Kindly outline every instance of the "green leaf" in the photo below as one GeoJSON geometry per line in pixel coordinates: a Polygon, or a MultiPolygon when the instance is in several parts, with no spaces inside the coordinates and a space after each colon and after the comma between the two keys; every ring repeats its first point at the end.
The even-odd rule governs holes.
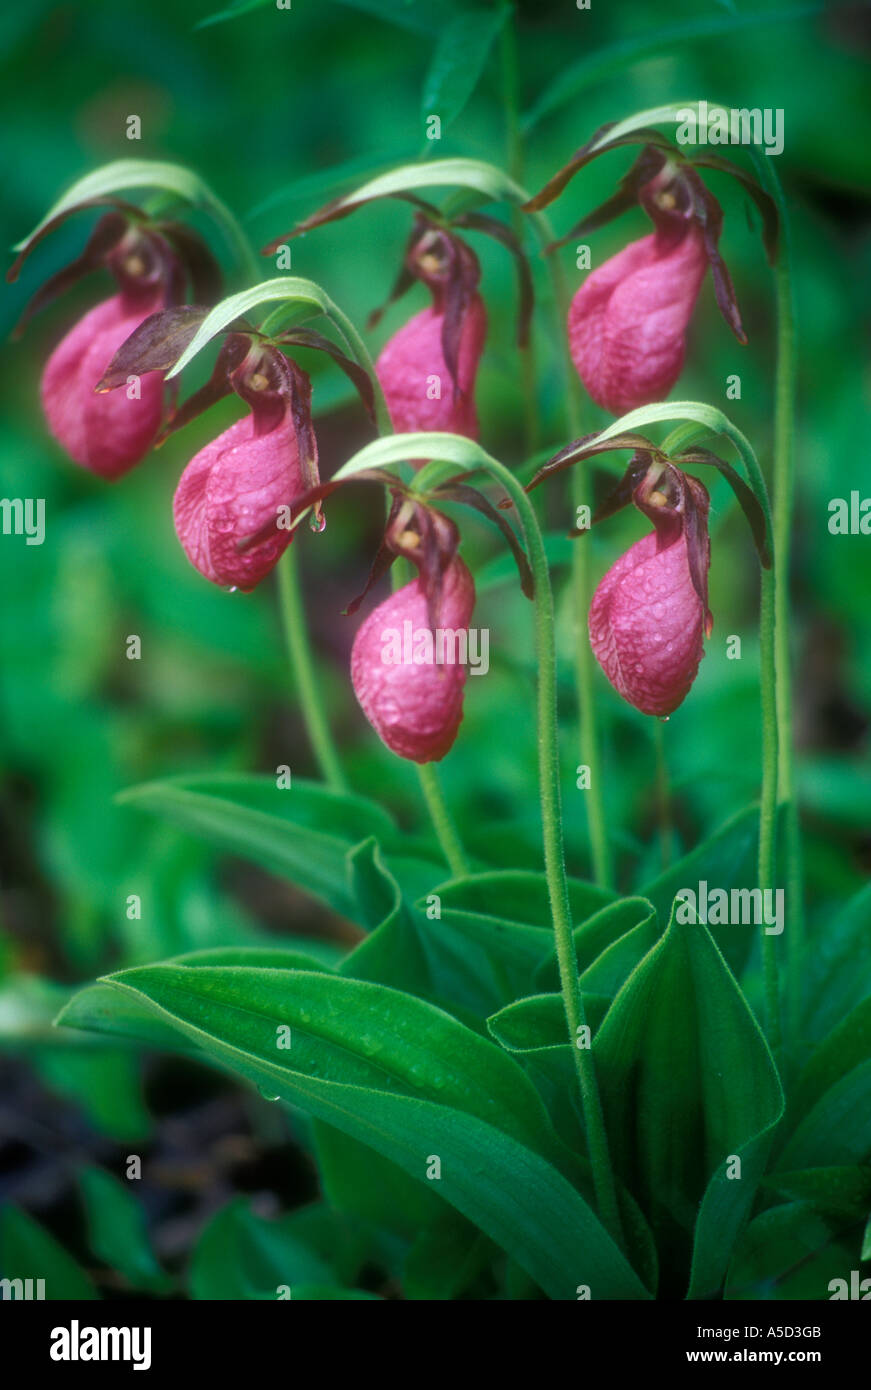
{"type": "MultiPolygon", "coordinates": [[[[548,993],[516,1000],[487,1019],[487,1026],[493,1037],[509,1052],[531,1056],[557,1048],[565,1051],[571,1064],[571,1056],[564,1002],[560,994],[548,993]]],[[[606,1013],[611,1001],[609,997],[584,993],[583,998],[587,1020],[592,1032],[596,1031],[606,1013]]]]}
{"type": "Polygon", "coordinates": [[[0,1212],[0,1278],[27,1280],[45,1280],[44,1296],[47,1301],[82,1300],[95,1300],[99,1298],[97,1290],[89,1277],[46,1229],[20,1208],[7,1204],[0,1212]]]}
{"type": "Polygon", "coordinates": [[[319,1178],[324,1195],[337,1211],[384,1232],[394,1233],[407,1241],[413,1240],[420,1231],[454,1213],[440,1198],[435,1183],[422,1183],[403,1168],[366,1144],[331,1124],[315,1119],[312,1126],[319,1178]]]}
{"type": "Polygon", "coordinates": [[[281,1285],[290,1286],[292,1299],[299,1296],[294,1285],[333,1284],[335,1275],[328,1262],[295,1236],[293,1214],[270,1220],[253,1213],[244,1198],[237,1198],[226,1205],[204,1227],[192,1255],[190,1273],[190,1293],[195,1300],[216,1301],[245,1300],[276,1300],[281,1285]]]}
{"type": "Polygon", "coordinates": [[[829,1165],[849,1165],[868,1162],[871,1157],[871,1059],[851,1070],[829,1089],[803,1118],[778,1157],[778,1169],[801,1169],[829,1165]]]}
{"type": "Polygon", "coordinates": [[[282,276],[258,284],[224,299],[209,312],[192,339],[166,376],[167,381],[179,374],[215,337],[264,304],[280,304],[288,313],[270,324],[270,331],[277,331],[279,326],[285,326],[301,312],[306,317],[322,314],[332,317],[335,309],[332,300],[315,282],[298,277],[282,276]]]}
{"type": "Polygon", "coordinates": [[[548,1149],[561,1150],[522,1071],[505,1054],[431,1006],[379,985],[294,972],[192,969],[158,965],[126,972],[112,981],[119,991],[132,992],[233,1070],[371,1146],[423,1182],[433,1154],[441,1161],[438,1193],[513,1255],[552,1298],[573,1298],[577,1283],[589,1283],[595,1297],[644,1298],[647,1292],[582,1197],[550,1162],[512,1136],[519,1133],[548,1149]],[[283,1055],[275,1047],[276,1023],[293,1025],[293,1047],[283,1055]]]}
{"type": "Polygon", "coordinates": [[[809,1203],[797,1202],[775,1208],[757,1217],[747,1228],[736,1250],[730,1266],[725,1294],[726,1300],[821,1300],[831,1298],[833,1279],[848,1279],[858,1260],[861,1222],[850,1231],[843,1221],[821,1216],[809,1203]]]}
{"type": "Polygon", "coordinates": [[[90,1248],[100,1261],[124,1276],[134,1291],[165,1292],[172,1288],[172,1281],[158,1265],[148,1242],[144,1214],[131,1189],[108,1172],[96,1167],[86,1167],[78,1176],[85,1208],[90,1248]]]}
{"type": "Polygon", "coordinates": [[[811,1037],[818,1038],[828,1033],[849,1010],[871,992],[871,883],[853,897],[833,919],[827,919],[813,936],[806,963],[806,1030],[811,1037]]]}
{"type": "Polygon", "coordinates": [[[663,1262],[679,1269],[687,1260],[694,1226],[693,1297],[701,1286],[715,1290],[725,1269],[728,1253],[749,1210],[759,1173],[756,1149],[750,1154],[742,1181],[725,1181],[729,1155],[745,1158],[750,1145],[763,1146],[763,1138],[782,1113],[782,1096],[777,1075],[763,1035],[706,927],[680,924],[673,915],[668,930],[628,979],[608,1012],[593,1045],[614,1167],[649,1219],[663,1262]]]}
{"type": "Polygon", "coordinates": [[[352,844],[376,834],[382,843],[389,843],[397,837],[392,821],[378,805],[365,799],[331,792],[315,784],[295,779],[290,789],[279,789],[271,777],[195,777],[146,784],[123,793],[120,800],[164,819],[209,841],[223,850],[245,857],[287,878],[343,915],[354,916],[355,901],[347,881],[345,857],[352,844]]]}
{"type": "Polygon", "coordinates": [[[457,1300],[465,1293],[491,1261],[495,1252],[492,1243],[469,1222],[449,1209],[447,1219],[420,1232],[408,1254],[403,1273],[403,1291],[407,1300],[457,1300]]]}
{"type": "Polygon", "coordinates": [[[219,967],[154,966],[129,969],[109,978],[110,983],[156,1005],[213,1053],[220,1039],[221,1054],[259,1083],[297,1073],[376,1089],[401,1090],[410,1095],[425,1094],[499,1125],[518,1139],[551,1156],[559,1151],[538,1097],[520,1068],[495,1046],[428,1003],[381,984],[312,972],[219,967]],[[291,1046],[285,1050],[278,1046],[278,1029],[291,1028],[291,1046]]]}
{"type": "MultiPolygon", "coordinates": [[[[662,921],[670,918],[675,895],[680,889],[691,888],[697,892],[699,883],[705,881],[710,889],[721,888],[729,891],[732,887],[755,883],[757,878],[758,808],[751,806],[733,816],[718,830],[643,889],[644,894],[656,907],[662,921]]],[[[748,928],[716,925],[708,928],[733,973],[739,977],[746,964],[753,942],[753,932],[748,928]]]]}
{"type": "Polygon", "coordinates": [[[459,189],[472,197],[463,199],[463,209],[489,202],[525,203],[529,195],[497,166],[481,160],[462,157],[455,157],[401,165],[369,180],[354,191],[332,200],[295,226],[287,235],[270,244],[269,250],[288,237],[300,235],[328,222],[341,219],[367,203],[384,198],[405,196],[426,188],[447,187],[459,189]]]}
{"type": "Polygon", "coordinates": [[[442,27],[423,87],[421,110],[424,122],[431,113],[440,117],[443,130],[460,115],[479,82],[495,39],[506,21],[508,7],[497,8],[489,10],[473,10],[459,15],[442,27]]]}
{"type": "MultiPolygon", "coordinates": [[[[658,938],[656,911],[651,902],[643,898],[627,898],[608,903],[586,917],[573,931],[578,969],[584,980],[584,986],[591,994],[614,996],[630,971],[658,938]],[[622,957],[609,954],[622,940],[623,944],[622,957]],[[640,934],[626,940],[637,928],[640,934]]],[[[553,949],[548,958],[536,971],[536,984],[547,990],[559,989],[559,972],[556,954],[553,949]]],[[[670,906],[664,917],[669,916],[670,906]]]]}
{"type": "Polygon", "coordinates": [[[138,159],[120,159],[104,165],[78,180],[56,201],[29,236],[15,246],[16,251],[22,251],[42,233],[51,222],[88,200],[105,198],[135,189],[156,189],[179,198],[196,208],[201,208],[210,214],[221,228],[237,259],[243,264],[250,263],[252,256],[246,241],[230,212],[201,178],[186,167],[168,162],[138,159]]]}
{"type": "MultiPolygon", "coordinates": [[[[449,881],[433,889],[440,899],[440,919],[436,925],[441,929],[447,928],[482,947],[500,975],[508,998],[515,997],[518,991],[527,993],[538,968],[553,952],[553,935],[548,887],[544,874],[521,870],[487,872],[449,881]]],[[[570,905],[574,920],[582,921],[610,900],[612,894],[591,884],[572,879],[569,883],[570,905]]]]}
{"type": "Polygon", "coordinates": [[[763,1180],[763,1187],[773,1190],[789,1200],[807,1202],[820,1214],[846,1218],[852,1221],[864,1219],[871,1208],[871,1167],[857,1165],[823,1167],[773,1174],[763,1180]]]}
{"type": "Polygon", "coordinates": [[[856,1067],[871,1058],[871,997],[854,1008],[815,1051],[800,1076],[788,1111],[789,1116],[804,1117],[829,1089],[856,1067]]]}
{"type": "Polygon", "coordinates": [[[347,853],[350,892],[356,904],[355,920],[371,933],[345,957],[340,967],[340,974],[400,987],[419,995],[430,994],[431,983],[426,961],[411,913],[404,901],[397,881],[383,860],[376,841],[370,838],[347,853]]]}

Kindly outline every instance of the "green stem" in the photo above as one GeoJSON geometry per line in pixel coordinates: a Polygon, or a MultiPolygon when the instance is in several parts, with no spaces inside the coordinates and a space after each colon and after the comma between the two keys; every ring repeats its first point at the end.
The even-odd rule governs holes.
{"type": "Polygon", "coordinates": [[[431,763],[418,766],[418,773],[420,784],[440,847],[453,876],[458,878],[469,874],[469,866],[452,817],[448,808],[435,766],[431,763]]]}
{"type": "Polygon", "coordinates": [[[801,975],[804,946],[804,916],[801,841],[797,792],[795,781],[790,638],[790,566],[794,489],[793,453],[796,370],[794,307],[791,281],[789,236],[785,206],[774,174],[779,196],[782,236],[780,258],[776,273],[778,332],[774,434],[774,540],[777,558],[775,590],[776,700],[779,735],[778,800],[783,809],[789,932],[787,940],[787,1022],[791,1041],[797,1042],[802,984],[801,975]]]}
{"type": "Polygon", "coordinates": [[[538,673],[538,738],[540,791],[544,857],[562,993],[572,1051],[577,1074],[597,1205],[604,1226],[622,1244],[622,1228],[592,1050],[577,1045],[587,1024],[579,978],[565,866],[561,810],[554,617],[552,592],[546,554],[535,511],[522,486],[508,469],[491,458],[487,468],[504,486],[515,504],[524,533],[535,587],[536,656],[538,673]]]}
{"type": "Polygon", "coordinates": [[[663,871],[667,870],[671,861],[672,820],[668,768],[665,744],[665,733],[663,721],[656,719],[653,724],[656,763],[657,807],[661,853],[661,867],[663,871]]]}
{"type": "Polygon", "coordinates": [[[335,791],[346,792],[348,788],[340,760],[332,739],[318,692],[304,609],[299,582],[297,547],[291,544],[277,569],[281,615],[296,685],[296,691],[310,743],[322,775],[327,785],[335,791]]]}
{"type": "MultiPolygon", "coordinates": [[[[763,892],[776,886],[776,846],[779,748],[776,697],[775,594],[776,585],[775,570],[762,570],[760,617],[760,681],[762,728],[762,766],[763,770],[760,821],[758,864],[759,887],[763,892]]],[[[762,943],[766,1029],[772,1050],[777,1056],[781,1045],[781,1037],[777,939],[763,927],[762,943]]]]}
{"type": "Polygon", "coordinates": [[[805,926],[801,833],[795,776],[790,615],[790,569],[794,492],[794,425],[797,378],[795,312],[791,266],[791,244],[788,207],[772,160],[751,146],[751,153],[762,182],[766,184],[776,205],[779,223],[779,245],[774,277],[777,314],[777,346],[775,393],[773,489],[774,497],[773,536],[777,565],[774,589],[774,609],[776,684],[776,714],[778,730],[778,801],[786,864],[784,875],[789,927],[786,946],[787,966],[787,1028],[793,1046],[798,1042],[805,926]]]}
{"type": "MultiPolygon", "coordinates": [[[[614,872],[604,802],[604,782],[594,683],[595,663],[587,632],[587,617],[593,592],[592,557],[588,536],[575,543],[572,552],[571,580],[575,623],[576,679],[578,694],[580,731],[580,760],[590,771],[590,785],[584,793],[594,879],[599,886],[610,889],[614,886],[614,872]]],[[[570,293],[557,255],[549,256],[554,312],[554,336],[564,346],[563,357],[565,380],[566,417],[570,438],[577,438],[582,434],[578,382],[568,349],[567,326],[570,293]]],[[[572,501],[575,506],[586,502],[582,477],[576,469],[573,474],[572,501]]],[[[553,239],[548,220],[539,214],[535,218],[540,238],[545,246],[553,239]]]]}

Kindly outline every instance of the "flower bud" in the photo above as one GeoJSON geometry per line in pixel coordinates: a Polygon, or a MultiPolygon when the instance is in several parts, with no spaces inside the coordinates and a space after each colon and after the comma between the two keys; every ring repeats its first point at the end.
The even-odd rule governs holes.
{"type": "Polygon", "coordinates": [[[303,491],[303,478],[292,414],[289,405],[275,425],[264,433],[256,434],[256,417],[253,412],[237,422],[201,450],[184,469],[174,499],[174,519],[178,537],[193,565],[209,580],[224,587],[251,590],[270,572],[293,537],[293,531],[276,526],[281,510],[303,491]],[[262,532],[265,538],[246,548],[243,543],[262,532]]]}
{"type": "MultiPolygon", "coordinates": [[[[430,607],[420,577],[388,597],[370,614],[357,633],[352,649],[351,672],[355,693],[368,719],[383,742],[397,755],[421,763],[441,760],[453,745],[462,719],[463,693],[467,670],[463,663],[436,660],[440,651],[438,633],[448,634],[453,641],[454,633],[469,627],[476,598],[473,578],[462,560],[454,555],[442,577],[437,630],[432,633],[430,607]]],[[[442,638],[445,652],[450,647],[442,638]]]]}
{"type": "Polygon", "coordinates": [[[707,577],[710,559],[707,526],[708,497],[702,484],[671,467],[667,470],[680,492],[678,503],[671,503],[656,481],[643,483],[635,493],[636,504],[653,520],[656,530],[635,543],[606,573],[594,595],[589,614],[589,632],[593,653],[616,691],[642,713],[666,717],[683,702],[696,676],[703,652],[703,635],[710,635],[712,623],[707,606],[707,577]]]}
{"type": "Polygon", "coordinates": [[[44,369],[40,390],[43,407],[51,433],[75,461],[105,479],[118,479],[148,453],[161,426],[163,375],[154,371],[139,377],[138,391],[128,387],[98,394],[94,390],[118,349],[148,316],[164,306],[162,290],[153,288],[146,294],[121,293],[97,305],[82,317],[53,351],[44,369]]]}
{"type": "Polygon", "coordinates": [[[474,397],[475,380],[486,337],[487,315],[481,296],[474,294],[465,308],[460,329],[456,384],[452,378],[444,353],[445,311],[434,305],[415,315],[387,342],[378,359],[376,369],[387,403],[394,428],[397,432],[447,431],[478,439],[478,423],[474,397]]]}
{"type": "Polygon", "coordinates": [[[676,227],[671,219],[651,234],[629,245],[589,275],[572,300],[568,321],[569,348],[577,370],[592,399],[616,416],[667,397],[683,369],[686,330],[709,262],[703,232],[696,221],[686,220],[676,227]]]}

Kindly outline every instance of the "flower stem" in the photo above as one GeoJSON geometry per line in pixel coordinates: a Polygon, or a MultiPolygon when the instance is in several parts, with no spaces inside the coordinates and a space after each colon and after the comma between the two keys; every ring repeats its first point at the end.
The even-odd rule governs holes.
{"type": "MultiPolygon", "coordinates": [[[[778,799],[778,758],[779,748],[776,691],[775,602],[776,579],[774,569],[762,570],[760,617],[760,682],[762,725],[762,790],[760,814],[758,869],[759,886],[762,892],[775,888],[776,868],[776,839],[778,799]]],[[[772,1051],[777,1055],[781,1045],[780,1005],[779,993],[777,939],[763,928],[762,944],[766,1031],[772,1051]]]]}
{"type": "Polygon", "coordinates": [[[295,680],[297,695],[311,746],[324,780],[332,790],[346,793],[348,786],[325,716],[322,701],[318,693],[299,580],[297,546],[291,544],[277,569],[281,616],[295,680]]]}
{"type": "MultiPolygon", "coordinates": [[[[592,558],[588,537],[583,537],[573,545],[571,577],[576,643],[576,676],[579,710],[581,763],[590,769],[589,786],[584,793],[594,881],[602,888],[614,887],[614,872],[604,804],[600,738],[594,688],[595,664],[587,632],[587,616],[592,596],[592,558]]],[[[567,427],[572,440],[582,434],[578,383],[568,349],[567,328],[569,293],[562,267],[556,255],[548,256],[552,291],[554,316],[553,329],[555,340],[564,346],[560,356],[563,361],[567,427]]],[[[541,244],[545,247],[554,239],[548,219],[541,214],[534,214],[533,218],[541,244]]],[[[573,474],[572,501],[575,506],[586,502],[582,479],[576,469],[573,474]]]]}
{"type": "Polygon", "coordinates": [[[452,817],[448,808],[435,766],[431,763],[417,766],[420,784],[440,847],[453,877],[458,878],[469,874],[469,866],[452,817]]]}
{"type": "Polygon", "coordinates": [[[544,857],[562,993],[570,1041],[577,1074],[599,1217],[617,1242],[622,1244],[622,1227],[592,1049],[581,1045],[587,1024],[579,977],[565,867],[561,806],[558,734],[555,636],[552,592],[546,554],[535,510],[519,482],[509,470],[491,458],[488,469],[502,483],[515,504],[525,536],[535,590],[536,655],[538,674],[538,738],[540,791],[544,857]]]}
{"type": "Polygon", "coordinates": [[[804,946],[804,914],[801,836],[797,793],[795,781],[790,638],[790,563],[794,486],[793,455],[796,372],[794,309],[791,279],[789,237],[786,209],[777,183],[780,207],[782,242],[776,280],[778,323],[774,438],[774,540],[777,558],[775,585],[776,702],[779,737],[778,800],[783,810],[789,933],[787,939],[787,1024],[791,1041],[797,1040],[801,994],[801,974],[804,946]]]}
{"type": "Polygon", "coordinates": [[[657,802],[657,812],[660,838],[661,866],[663,871],[668,870],[671,860],[672,822],[668,767],[666,754],[664,724],[658,719],[653,722],[653,732],[656,762],[657,802]]]}

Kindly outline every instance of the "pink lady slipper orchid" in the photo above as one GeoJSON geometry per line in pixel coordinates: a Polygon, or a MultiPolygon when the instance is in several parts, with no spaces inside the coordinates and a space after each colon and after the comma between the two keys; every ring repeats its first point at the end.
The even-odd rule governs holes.
{"type": "Polygon", "coordinates": [[[251,412],[201,449],[184,469],[174,499],[174,519],[178,537],[190,561],[207,579],[226,588],[250,591],[271,571],[293,538],[291,506],[317,476],[317,454],[310,413],[311,390],[308,377],[276,348],[252,345],[240,364],[227,374],[231,387],[251,405],[251,412]]]}
{"type": "Polygon", "coordinates": [[[163,290],[157,286],[142,294],[122,292],[98,305],[83,316],[65,336],[48,359],[41,381],[41,400],[50,431],[73,460],[104,479],[115,480],[127,472],[151,450],[160,427],[163,402],[163,376],[153,371],[132,383],[129,389],[97,393],[96,388],[117,350],[148,316],[164,307],[163,290]]]}
{"type": "Polygon", "coordinates": [[[471,574],[456,552],[458,536],[455,526],[442,515],[410,503],[395,509],[385,540],[388,548],[405,554],[421,569],[418,577],[383,601],[362,624],[353,643],[351,662],[352,683],[360,705],[381,740],[397,755],[419,763],[441,760],[453,746],[462,718],[469,628],[475,601],[475,587],[471,574]],[[408,525],[408,511],[414,512],[414,523],[408,525]]]}
{"type": "MultiPolygon", "coordinates": [[[[731,281],[718,249],[723,219],[722,209],[688,159],[680,151],[647,145],[620,184],[619,191],[551,246],[551,250],[593,231],[639,202],[655,225],[652,234],[633,242],[590,273],[571,301],[567,327],[571,356],[582,382],[595,402],[616,416],[665,398],[677,382],[684,363],[687,329],[706,271],[711,268],[717,304],[740,343],[746,340],[731,281]]],[[[556,198],[574,174],[610,146],[606,126],[526,205],[527,210],[540,210],[556,198]]],[[[747,190],[762,203],[764,217],[770,220],[770,199],[750,179],[747,190]]]]}
{"type": "Polygon", "coordinates": [[[670,464],[651,464],[631,496],[636,506],[648,516],[656,529],[631,546],[604,576],[595,592],[589,614],[589,633],[593,651],[606,676],[620,695],[642,713],[666,718],[682,703],[694,682],[703,653],[703,636],[712,633],[712,618],[706,601],[710,550],[707,527],[708,493],[702,484],[670,464]]]}
{"type": "MultiPolygon", "coordinates": [[[[161,423],[163,400],[162,362],[158,356],[130,375],[125,372],[113,384],[125,388],[111,391],[105,380],[110,365],[122,357],[121,348],[153,318],[183,301],[187,276],[204,297],[214,293],[220,277],[210,252],[195,234],[181,224],[152,222],[131,205],[116,203],[117,210],[100,217],[82,254],[46,282],[30,302],[19,325],[19,332],[30,316],[94,270],[108,269],[117,282],[117,293],[92,308],[70,330],[50,355],[42,376],[41,399],[49,429],[73,460],[104,479],[116,480],[142,459],[153,446],[161,423]]],[[[25,258],[44,235],[82,205],[73,204],[29,239],[7,278],[15,279],[25,258]]]]}
{"type": "Polygon", "coordinates": [[[593,400],[616,416],[666,397],[677,382],[684,363],[686,331],[708,264],[702,231],[692,220],[676,225],[670,221],[652,234],[630,244],[589,275],[572,300],[568,321],[569,349],[580,378],[593,400]]]}
{"type": "Polygon", "coordinates": [[[478,423],[473,391],[487,333],[487,313],[477,288],[481,274],[476,256],[466,244],[448,232],[420,222],[406,258],[404,275],[422,280],[431,291],[433,304],[410,319],[385,345],[375,366],[388,406],[396,432],[447,431],[478,439],[478,423]]]}

